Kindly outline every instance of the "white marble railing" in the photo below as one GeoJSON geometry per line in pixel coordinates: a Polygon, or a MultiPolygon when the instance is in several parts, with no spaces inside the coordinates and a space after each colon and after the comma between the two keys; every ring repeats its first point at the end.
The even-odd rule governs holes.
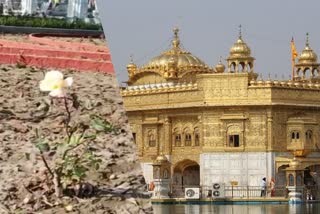
{"type": "Polygon", "coordinates": [[[249,87],[275,87],[292,88],[311,89],[320,89],[320,83],[303,82],[287,81],[269,80],[260,80],[256,81],[252,80],[253,81],[250,81],[249,87]]]}
{"type": "Polygon", "coordinates": [[[126,94],[135,93],[142,93],[159,92],[178,91],[192,90],[197,89],[197,84],[195,83],[181,83],[165,82],[167,83],[163,83],[147,84],[141,85],[129,86],[123,89],[122,92],[122,93],[126,94]]]}

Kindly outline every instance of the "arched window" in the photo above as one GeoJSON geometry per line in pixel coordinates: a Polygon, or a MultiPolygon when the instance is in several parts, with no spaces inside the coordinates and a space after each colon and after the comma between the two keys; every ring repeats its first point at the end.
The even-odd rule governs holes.
{"type": "Polygon", "coordinates": [[[181,138],[180,129],[176,128],[174,129],[173,130],[173,141],[172,139],[173,143],[173,146],[181,146],[181,138]]]}
{"type": "Polygon", "coordinates": [[[239,147],[240,145],[240,139],[238,134],[232,134],[234,135],[229,135],[229,146],[232,147],[239,147]]]}
{"type": "Polygon", "coordinates": [[[190,131],[189,128],[185,128],[183,132],[184,134],[184,145],[187,146],[191,146],[192,144],[192,136],[190,131]]]}
{"type": "Polygon", "coordinates": [[[240,147],[241,143],[240,141],[241,141],[240,137],[241,129],[239,125],[233,124],[235,125],[230,125],[227,130],[226,143],[227,146],[230,147],[240,147]]]}
{"type": "Polygon", "coordinates": [[[186,133],[185,136],[185,146],[191,146],[192,138],[190,133],[186,133]]]}
{"type": "Polygon", "coordinates": [[[181,146],[181,135],[179,134],[175,134],[175,146],[181,146]]]}
{"type": "Polygon", "coordinates": [[[297,131],[293,131],[291,134],[291,138],[292,142],[294,140],[299,140],[300,138],[300,133],[297,131]]]}
{"type": "Polygon", "coordinates": [[[302,186],[303,184],[302,180],[302,176],[301,175],[297,175],[296,180],[296,185],[298,186],[302,186]]]}
{"type": "Polygon", "coordinates": [[[306,142],[308,143],[312,143],[312,132],[313,131],[309,130],[305,133],[306,137],[306,142]]]}
{"type": "Polygon", "coordinates": [[[169,176],[167,175],[169,174],[167,169],[164,169],[163,173],[163,177],[164,179],[168,179],[169,176]]]}
{"type": "Polygon", "coordinates": [[[199,146],[200,144],[200,133],[198,128],[195,128],[194,132],[195,146],[199,146]]]}
{"type": "Polygon", "coordinates": [[[154,131],[150,130],[148,133],[148,141],[149,147],[155,147],[156,146],[156,142],[155,138],[154,131]]]}
{"type": "Polygon", "coordinates": [[[132,133],[133,139],[133,141],[136,145],[136,133],[132,133]]]}
{"type": "Polygon", "coordinates": [[[289,186],[294,186],[294,176],[291,174],[290,173],[288,179],[289,177],[288,181],[289,179],[289,186]]]}

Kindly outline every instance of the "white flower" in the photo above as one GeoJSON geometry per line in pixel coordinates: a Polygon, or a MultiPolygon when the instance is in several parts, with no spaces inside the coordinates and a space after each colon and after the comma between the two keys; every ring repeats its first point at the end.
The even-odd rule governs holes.
{"type": "Polygon", "coordinates": [[[69,77],[65,79],[63,79],[63,74],[59,71],[54,70],[50,71],[45,74],[45,78],[40,83],[40,90],[43,91],[50,91],[49,95],[53,97],[65,97],[65,95],[64,88],[69,87],[72,85],[73,81],[72,77],[69,77]]]}

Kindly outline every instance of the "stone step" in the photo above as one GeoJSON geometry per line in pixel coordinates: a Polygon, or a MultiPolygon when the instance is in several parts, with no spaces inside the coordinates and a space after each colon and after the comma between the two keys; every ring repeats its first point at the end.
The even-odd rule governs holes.
{"type": "Polygon", "coordinates": [[[36,55],[40,56],[57,57],[61,57],[77,59],[90,59],[98,61],[103,61],[105,60],[110,62],[111,58],[110,54],[106,53],[85,52],[70,51],[60,50],[43,49],[31,48],[26,48],[22,43],[21,46],[23,47],[8,47],[0,46],[0,53],[14,54],[23,55],[36,55]]]}
{"type": "Polygon", "coordinates": [[[110,74],[114,74],[114,69],[113,64],[109,61],[100,62],[98,61],[81,59],[63,58],[52,57],[33,55],[23,55],[23,56],[16,54],[0,53],[0,63],[5,64],[24,64],[30,66],[34,66],[42,68],[73,69],[81,71],[94,71],[106,73],[110,74]]]}

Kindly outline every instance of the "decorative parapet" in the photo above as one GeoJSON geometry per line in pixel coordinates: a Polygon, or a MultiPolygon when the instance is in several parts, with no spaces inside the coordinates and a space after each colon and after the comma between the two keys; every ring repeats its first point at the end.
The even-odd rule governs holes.
{"type": "Polygon", "coordinates": [[[176,83],[170,82],[168,83],[146,84],[144,85],[129,86],[125,88],[121,91],[121,95],[124,96],[130,96],[146,94],[153,94],[162,93],[175,92],[188,91],[197,90],[198,88],[197,84],[195,83],[176,83]]]}
{"type": "Polygon", "coordinates": [[[296,88],[303,89],[309,89],[320,90],[320,83],[304,82],[287,81],[269,80],[265,80],[267,81],[260,80],[256,81],[252,80],[251,82],[250,80],[249,88],[271,88],[269,87],[278,88],[287,88],[298,89],[296,88]]]}

